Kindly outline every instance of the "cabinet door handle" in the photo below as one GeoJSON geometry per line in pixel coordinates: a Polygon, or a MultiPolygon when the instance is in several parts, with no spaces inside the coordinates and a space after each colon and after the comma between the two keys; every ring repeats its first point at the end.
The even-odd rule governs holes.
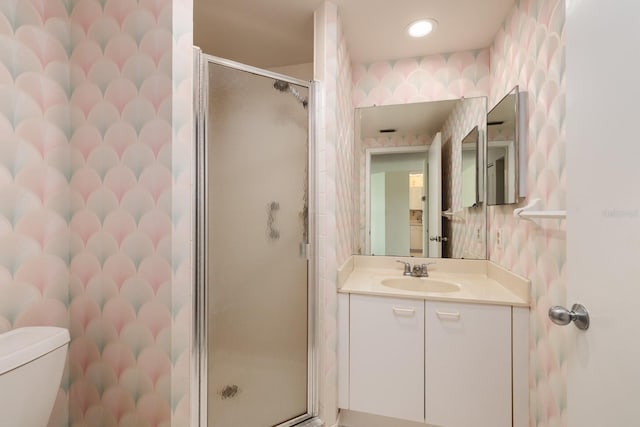
{"type": "Polygon", "coordinates": [[[455,321],[460,320],[461,316],[459,312],[446,312],[436,311],[436,314],[439,319],[444,320],[453,320],[455,321]]]}
{"type": "Polygon", "coordinates": [[[411,308],[407,308],[393,307],[393,311],[396,315],[413,316],[415,313],[415,309],[411,308]]]}

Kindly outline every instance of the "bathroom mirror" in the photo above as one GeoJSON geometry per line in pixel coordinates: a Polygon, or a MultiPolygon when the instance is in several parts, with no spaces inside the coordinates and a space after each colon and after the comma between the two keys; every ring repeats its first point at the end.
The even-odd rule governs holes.
{"type": "Polygon", "coordinates": [[[481,183],[483,174],[480,165],[482,152],[481,147],[479,129],[476,125],[463,139],[461,145],[461,171],[462,189],[461,193],[462,201],[462,207],[467,208],[474,207],[481,202],[481,183]]]}
{"type": "MultiPolygon", "coordinates": [[[[486,213],[478,187],[473,190],[474,202],[467,207],[463,206],[462,188],[463,176],[463,139],[475,129],[478,136],[476,151],[481,148],[481,136],[486,128],[486,98],[481,97],[421,103],[356,108],[354,136],[356,148],[354,168],[359,197],[356,208],[359,235],[356,253],[373,255],[486,259],[486,213]]],[[[484,175],[485,164],[476,152],[470,173],[475,177],[484,175]]],[[[479,186],[476,177],[474,186],[479,186]]]]}
{"type": "Polygon", "coordinates": [[[487,115],[487,205],[501,205],[514,204],[518,203],[519,163],[520,159],[519,114],[519,103],[520,105],[518,86],[508,93],[487,115]]]}

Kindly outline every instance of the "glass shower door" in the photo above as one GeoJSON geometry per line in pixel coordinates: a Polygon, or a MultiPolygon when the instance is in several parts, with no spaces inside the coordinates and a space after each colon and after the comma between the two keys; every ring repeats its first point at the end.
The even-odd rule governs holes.
{"type": "Polygon", "coordinates": [[[305,416],[309,411],[308,387],[309,355],[308,263],[305,251],[308,238],[308,113],[307,104],[308,88],[245,71],[209,62],[209,110],[207,120],[207,145],[208,297],[208,427],[260,427],[277,426],[305,416]]]}

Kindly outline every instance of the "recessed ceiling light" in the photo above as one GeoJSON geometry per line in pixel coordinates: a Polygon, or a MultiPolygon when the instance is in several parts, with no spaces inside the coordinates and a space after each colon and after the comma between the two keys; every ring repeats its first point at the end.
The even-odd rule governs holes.
{"type": "Polygon", "coordinates": [[[437,24],[436,20],[430,19],[421,19],[410,24],[407,28],[407,32],[411,37],[418,38],[424,37],[431,33],[435,28],[437,24]]]}

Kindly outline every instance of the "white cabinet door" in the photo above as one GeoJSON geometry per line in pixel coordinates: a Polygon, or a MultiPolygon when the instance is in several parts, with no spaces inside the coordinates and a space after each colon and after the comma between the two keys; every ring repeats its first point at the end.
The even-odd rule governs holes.
{"type": "Polygon", "coordinates": [[[424,422],[424,301],[357,295],[350,295],[350,394],[349,405],[351,410],[397,418],[424,422]]]}
{"type": "Polygon", "coordinates": [[[511,427],[512,421],[511,307],[437,302],[426,302],[426,361],[425,365],[426,391],[425,413],[427,423],[447,427],[511,427]]]}

